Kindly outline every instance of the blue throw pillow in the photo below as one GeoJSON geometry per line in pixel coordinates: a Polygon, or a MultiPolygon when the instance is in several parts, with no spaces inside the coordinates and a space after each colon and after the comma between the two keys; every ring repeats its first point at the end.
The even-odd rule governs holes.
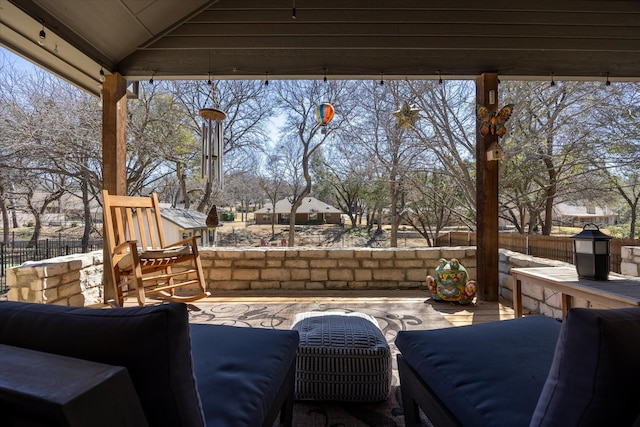
{"type": "Polygon", "coordinates": [[[205,425],[193,372],[187,310],[185,304],[173,303],[152,306],[110,309],[94,309],[14,302],[0,302],[0,343],[113,365],[126,367],[133,383],[150,426],[198,427],[205,425]]]}
{"type": "Polygon", "coordinates": [[[556,348],[553,362],[529,427],[572,427],[631,426],[640,412],[640,362],[640,308],[606,309],[573,308],[569,313],[563,325],[556,348]]]}

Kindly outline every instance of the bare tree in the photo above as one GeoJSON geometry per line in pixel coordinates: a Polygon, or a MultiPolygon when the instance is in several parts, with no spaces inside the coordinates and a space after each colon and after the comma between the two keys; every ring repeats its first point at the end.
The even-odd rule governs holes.
{"type": "Polygon", "coordinates": [[[304,198],[311,193],[312,183],[312,172],[310,168],[310,159],[323,143],[334,133],[338,134],[342,124],[346,122],[347,118],[344,112],[349,111],[350,90],[351,84],[347,81],[332,81],[328,82],[314,81],[279,81],[277,85],[278,108],[285,116],[284,143],[295,144],[299,146],[299,150],[288,151],[289,154],[296,153],[300,156],[289,165],[296,170],[300,169],[301,174],[294,173],[296,179],[292,185],[293,192],[290,197],[291,207],[288,245],[293,247],[295,240],[295,229],[296,213],[304,198]],[[335,108],[337,112],[333,122],[327,127],[320,126],[315,117],[316,107],[323,102],[330,102],[335,108]],[[304,184],[296,178],[303,177],[304,184]],[[298,169],[296,163],[300,165],[298,169]]]}
{"type": "Polygon", "coordinates": [[[267,157],[263,175],[259,179],[260,186],[270,202],[272,207],[271,220],[271,240],[274,240],[275,236],[275,223],[277,215],[276,210],[276,204],[281,198],[285,196],[285,189],[286,185],[285,176],[283,169],[285,165],[283,157],[278,154],[272,154],[267,157]]]}

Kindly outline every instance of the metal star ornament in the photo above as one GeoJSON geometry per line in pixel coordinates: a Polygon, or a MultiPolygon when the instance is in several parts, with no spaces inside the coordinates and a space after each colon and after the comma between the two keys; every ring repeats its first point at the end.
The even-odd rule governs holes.
{"type": "Polygon", "coordinates": [[[396,120],[396,127],[401,128],[408,129],[413,127],[419,117],[419,110],[415,106],[411,106],[406,102],[404,102],[401,108],[397,110],[392,113],[396,120]]]}

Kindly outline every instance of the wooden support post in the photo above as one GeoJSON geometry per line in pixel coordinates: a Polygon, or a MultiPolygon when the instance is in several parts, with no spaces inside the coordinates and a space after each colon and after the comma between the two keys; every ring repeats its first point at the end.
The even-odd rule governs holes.
{"type": "MultiPolygon", "coordinates": [[[[490,301],[497,301],[499,292],[499,276],[498,265],[499,261],[498,242],[498,182],[499,162],[495,160],[487,161],[487,152],[492,142],[498,142],[498,137],[490,134],[483,136],[477,130],[476,141],[476,197],[477,219],[477,292],[479,300],[490,301]]],[[[477,102],[487,107],[491,113],[498,110],[498,77],[496,73],[484,73],[476,79],[476,98],[477,102]],[[495,102],[490,105],[489,100],[495,102]],[[491,97],[490,91],[494,91],[491,97]]]]}
{"type": "MultiPolygon", "coordinates": [[[[119,73],[106,76],[102,91],[102,139],[103,189],[108,190],[110,194],[123,195],[127,194],[126,171],[126,128],[127,106],[126,81],[119,73]]],[[[104,255],[104,270],[103,279],[105,303],[116,298],[115,287],[110,272],[111,267],[110,256],[105,244],[104,255]]]]}

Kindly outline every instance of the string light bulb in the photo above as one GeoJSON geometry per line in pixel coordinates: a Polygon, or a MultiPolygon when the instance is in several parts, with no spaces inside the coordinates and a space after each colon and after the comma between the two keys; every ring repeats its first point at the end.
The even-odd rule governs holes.
{"type": "Polygon", "coordinates": [[[553,87],[557,84],[555,82],[554,79],[554,75],[555,74],[551,73],[551,79],[550,86],[553,87]]]}
{"type": "Polygon", "coordinates": [[[152,71],[151,77],[149,81],[149,83],[153,85],[154,83],[154,77],[153,79],[154,74],[152,71]]]}
{"type": "Polygon", "coordinates": [[[295,0],[293,0],[292,9],[292,19],[296,19],[297,17],[296,15],[296,11],[295,0]]]}
{"type": "Polygon", "coordinates": [[[103,67],[102,65],[99,71],[99,78],[101,82],[104,82],[106,78],[105,75],[105,73],[103,67]]]}
{"type": "Polygon", "coordinates": [[[379,81],[380,86],[383,86],[384,84],[383,73],[381,73],[380,82],[379,81]]]}
{"type": "Polygon", "coordinates": [[[439,70],[438,70],[438,77],[439,75],[438,84],[440,84],[440,86],[443,82],[441,75],[441,71],[439,70]]]}
{"type": "Polygon", "coordinates": [[[606,80],[605,84],[606,86],[610,86],[611,84],[611,83],[609,79],[609,72],[607,72],[606,75],[606,80]]]}
{"type": "Polygon", "coordinates": [[[264,85],[267,86],[269,85],[268,74],[268,72],[265,72],[265,78],[264,85]]]}

